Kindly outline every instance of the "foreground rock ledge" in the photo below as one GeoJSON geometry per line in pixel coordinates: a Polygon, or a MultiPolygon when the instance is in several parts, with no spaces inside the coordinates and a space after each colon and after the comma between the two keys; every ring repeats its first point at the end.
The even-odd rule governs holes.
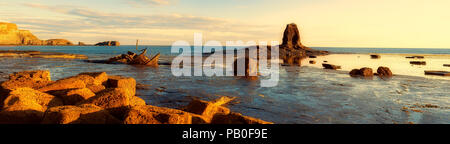
{"type": "Polygon", "coordinates": [[[136,80],[129,77],[108,75],[104,72],[95,72],[85,73],[55,81],[51,80],[49,71],[37,70],[39,71],[29,71],[19,72],[11,74],[9,81],[1,82],[0,93],[1,106],[0,109],[0,124],[271,124],[273,123],[261,120],[230,111],[225,105],[234,100],[233,98],[223,97],[213,101],[194,100],[187,106],[181,110],[147,105],[144,100],[136,96],[136,80]]]}

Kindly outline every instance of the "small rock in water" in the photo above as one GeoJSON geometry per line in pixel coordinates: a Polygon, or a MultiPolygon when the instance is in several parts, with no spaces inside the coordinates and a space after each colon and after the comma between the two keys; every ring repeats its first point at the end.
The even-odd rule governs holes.
{"type": "Polygon", "coordinates": [[[377,70],[377,72],[378,76],[383,77],[392,77],[393,75],[392,71],[387,67],[379,67],[377,70]]]}
{"type": "Polygon", "coordinates": [[[442,66],[446,67],[450,67],[450,64],[445,64],[442,66]]]}
{"type": "Polygon", "coordinates": [[[411,61],[410,64],[415,65],[426,65],[426,62],[424,61],[411,61]]]}
{"type": "Polygon", "coordinates": [[[309,58],[317,58],[317,56],[309,56],[309,58]]]}
{"type": "Polygon", "coordinates": [[[407,57],[405,58],[412,59],[416,58],[419,59],[424,59],[424,56],[409,56],[411,57],[407,57]]]}
{"type": "Polygon", "coordinates": [[[322,64],[322,66],[326,69],[333,69],[334,70],[341,69],[341,66],[334,65],[330,64],[322,64]]]}
{"type": "Polygon", "coordinates": [[[372,60],[373,59],[378,59],[382,57],[379,55],[371,55],[372,60]]]}
{"type": "Polygon", "coordinates": [[[316,64],[316,61],[312,60],[308,62],[311,64],[316,64]]]}
{"type": "Polygon", "coordinates": [[[365,68],[357,69],[353,69],[349,74],[351,75],[349,76],[356,77],[360,76],[365,77],[372,77],[374,74],[372,69],[371,68],[363,67],[365,68]]]}

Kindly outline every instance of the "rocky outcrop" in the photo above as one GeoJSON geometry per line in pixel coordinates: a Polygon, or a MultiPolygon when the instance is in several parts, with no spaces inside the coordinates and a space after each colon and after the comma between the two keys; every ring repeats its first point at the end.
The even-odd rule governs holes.
{"type": "Polygon", "coordinates": [[[301,60],[309,56],[324,55],[328,54],[328,52],[326,51],[320,51],[314,50],[305,46],[301,43],[301,38],[297,25],[293,23],[287,25],[283,35],[283,41],[281,46],[280,44],[279,51],[280,59],[282,59],[284,64],[291,65],[301,65],[301,60]]]}
{"type": "Polygon", "coordinates": [[[53,46],[69,46],[73,45],[73,43],[67,40],[63,39],[48,39],[50,40],[46,40],[44,45],[53,46]]]}
{"type": "Polygon", "coordinates": [[[6,51],[0,50],[0,58],[3,57],[14,57],[12,58],[19,57],[40,58],[46,58],[65,59],[85,59],[89,58],[85,55],[77,54],[69,54],[54,52],[49,52],[31,51],[22,51],[8,50],[6,51]]]}
{"type": "Polygon", "coordinates": [[[120,42],[116,41],[103,41],[105,42],[100,42],[94,45],[97,46],[120,46],[120,42]]]}
{"type": "Polygon", "coordinates": [[[72,43],[67,40],[61,39],[57,39],[41,40],[34,35],[28,30],[22,30],[18,29],[17,25],[12,23],[6,23],[0,22],[0,45],[43,45],[60,46],[73,45],[72,43]]]}
{"type": "Polygon", "coordinates": [[[50,73],[47,71],[29,71],[15,73],[10,76],[10,86],[2,89],[11,89],[1,95],[7,98],[0,101],[4,104],[0,110],[0,124],[109,124],[270,124],[272,123],[230,112],[231,110],[223,106],[233,100],[233,98],[225,97],[212,101],[193,100],[187,107],[182,110],[147,105],[144,100],[135,95],[136,85],[136,81],[132,78],[120,76],[109,76],[104,72],[82,73],[78,75],[62,79],[54,82],[50,80],[50,73]],[[97,93],[91,90],[90,86],[105,88],[97,93]],[[32,82],[40,83],[41,80],[49,83],[38,84],[38,86],[31,85],[32,82]],[[23,83],[23,87],[16,83],[23,83]]]}

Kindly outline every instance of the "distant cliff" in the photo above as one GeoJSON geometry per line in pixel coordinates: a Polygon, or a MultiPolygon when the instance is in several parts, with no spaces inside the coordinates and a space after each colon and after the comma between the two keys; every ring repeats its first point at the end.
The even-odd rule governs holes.
{"type": "Polygon", "coordinates": [[[12,23],[8,23],[0,22],[0,45],[46,45],[61,46],[72,45],[74,44],[69,41],[64,39],[57,39],[41,40],[32,34],[30,31],[26,30],[22,30],[18,29],[17,25],[12,23]]]}

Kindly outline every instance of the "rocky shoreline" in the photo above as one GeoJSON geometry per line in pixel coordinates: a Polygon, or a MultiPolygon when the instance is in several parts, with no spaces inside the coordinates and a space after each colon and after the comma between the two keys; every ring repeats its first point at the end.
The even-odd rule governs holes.
{"type": "Polygon", "coordinates": [[[95,72],[81,73],[77,75],[55,81],[51,80],[49,71],[36,70],[38,71],[31,71],[17,72],[10,75],[8,80],[0,84],[0,124],[271,124],[273,123],[261,120],[230,111],[225,105],[235,99],[228,97],[222,97],[213,101],[194,100],[185,107],[181,109],[175,109],[146,105],[144,100],[136,96],[136,81],[134,78],[119,76],[108,75],[104,72],[95,72]]]}

